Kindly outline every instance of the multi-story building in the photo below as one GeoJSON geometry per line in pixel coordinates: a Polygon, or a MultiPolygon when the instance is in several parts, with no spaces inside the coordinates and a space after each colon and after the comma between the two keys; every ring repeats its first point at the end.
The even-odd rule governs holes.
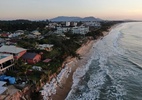
{"type": "Polygon", "coordinates": [[[71,28],[72,27],[57,27],[57,32],[55,33],[60,34],[65,33],[69,31],[71,28]]]}
{"type": "Polygon", "coordinates": [[[70,22],[66,22],[66,26],[70,26],[70,22]]]}
{"type": "Polygon", "coordinates": [[[13,55],[8,54],[4,54],[0,53],[0,73],[2,73],[6,71],[7,70],[13,69],[12,68],[14,65],[14,59],[13,55]]]}
{"type": "Polygon", "coordinates": [[[21,56],[25,54],[27,50],[23,48],[18,47],[10,45],[11,46],[3,45],[4,46],[0,47],[0,53],[7,54],[12,54],[13,55],[15,59],[19,59],[21,56]]]}
{"type": "Polygon", "coordinates": [[[72,33],[75,34],[85,34],[89,32],[89,27],[81,26],[79,27],[73,27],[72,29],[72,33]]]}
{"type": "Polygon", "coordinates": [[[78,26],[74,27],[57,27],[57,32],[55,33],[60,34],[65,33],[70,31],[74,34],[85,34],[89,32],[89,27],[81,26],[76,27],[78,26]]]}

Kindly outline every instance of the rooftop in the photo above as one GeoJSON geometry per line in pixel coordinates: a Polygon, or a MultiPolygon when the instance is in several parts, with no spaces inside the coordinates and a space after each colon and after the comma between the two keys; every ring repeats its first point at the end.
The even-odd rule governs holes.
{"type": "Polygon", "coordinates": [[[26,50],[26,49],[14,46],[9,46],[5,45],[1,47],[0,48],[0,52],[15,53],[13,54],[15,54],[19,53],[26,50]]]}
{"type": "Polygon", "coordinates": [[[51,61],[51,59],[45,59],[43,62],[47,63],[51,61]]]}
{"type": "Polygon", "coordinates": [[[34,53],[25,53],[22,58],[27,59],[32,59],[38,54],[34,53]]]}
{"type": "Polygon", "coordinates": [[[40,35],[42,34],[38,31],[32,31],[31,33],[35,35],[40,35]]]}
{"type": "Polygon", "coordinates": [[[7,90],[7,88],[2,86],[7,83],[3,81],[0,81],[0,94],[1,94],[7,90]]]}
{"type": "Polygon", "coordinates": [[[4,54],[0,53],[0,60],[9,56],[12,56],[9,54],[4,54]]]}
{"type": "Polygon", "coordinates": [[[49,44],[39,44],[40,47],[46,47],[50,48],[54,46],[55,45],[49,44]]]}

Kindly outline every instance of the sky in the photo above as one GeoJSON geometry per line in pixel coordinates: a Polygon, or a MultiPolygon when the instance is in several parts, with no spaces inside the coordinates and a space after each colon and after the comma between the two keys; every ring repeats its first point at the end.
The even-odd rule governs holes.
{"type": "Polygon", "coordinates": [[[92,16],[103,19],[108,20],[112,20],[131,19],[142,20],[142,0],[0,0],[0,20],[18,19],[22,19],[39,20],[50,19],[59,16],[74,16],[83,17],[92,16]]]}

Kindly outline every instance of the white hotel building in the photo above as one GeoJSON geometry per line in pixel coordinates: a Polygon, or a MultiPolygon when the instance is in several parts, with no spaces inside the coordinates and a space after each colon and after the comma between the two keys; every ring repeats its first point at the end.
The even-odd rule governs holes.
{"type": "Polygon", "coordinates": [[[77,27],[74,27],[71,29],[73,34],[85,34],[89,32],[89,27],[81,26],[77,27]]]}
{"type": "Polygon", "coordinates": [[[74,34],[85,34],[89,32],[89,27],[82,26],[76,27],[78,26],[74,27],[57,27],[57,29],[56,33],[58,34],[62,34],[67,32],[70,31],[74,34]]]}

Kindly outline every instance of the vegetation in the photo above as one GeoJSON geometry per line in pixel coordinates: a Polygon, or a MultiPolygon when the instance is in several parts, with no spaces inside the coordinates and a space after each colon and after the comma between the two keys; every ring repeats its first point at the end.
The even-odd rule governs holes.
{"type": "Polygon", "coordinates": [[[46,21],[36,21],[22,20],[23,19],[19,20],[7,21],[0,21],[0,29],[2,29],[2,31],[13,32],[17,30],[23,30],[32,31],[37,29],[38,27],[39,30],[44,28],[45,26],[48,22],[48,20],[46,21]]]}
{"type": "MultiPolygon", "coordinates": [[[[35,39],[29,39],[24,36],[21,37],[24,37],[20,40],[18,40],[17,45],[18,46],[29,49],[28,51],[32,52],[41,53],[41,52],[43,53],[42,57],[42,61],[38,63],[34,66],[38,66],[42,67],[43,71],[41,72],[36,71],[32,69],[32,65],[26,64],[23,61],[19,60],[16,62],[15,63],[16,69],[15,67],[16,74],[15,74],[12,72],[8,72],[8,74],[10,74],[16,77],[24,77],[28,78],[28,80],[36,81],[36,82],[40,80],[41,79],[45,81],[45,77],[48,79],[49,76],[54,73],[57,73],[63,62],[68,56],[75,57],[80,57],[78,56],[80,55],[76,54],[76,50],[84,43],[88,40],[87,36],[91,37],[90,36],[96,39],[101,36],[103,36],[102,32],[104,31],[108,31],[108,30],[110,27],[119,22],[101,22],[101,27],[98,28],[92,27],[90,32],[85,35],[73,34],[70,32],[65,33],[65,36],[60,36],[53,34],[46,36],[45,37],[45,38],[39,40],[35,39]],[[44,50],[40,50],[35,47],[39,44],[54,44],[53,50],[49,52],[44,50]],[[48,63],[41,62],[46,59],[48,58],[53,60],[48,63]],[[35,77],[36,76],[38,77],[35,77]]],[[[45,26],[46,22],[42,22],[42,25],[41,22],[34,22],[19,20],[16,21],[10,21],[9,24],[11,27],[11,23],[13,25],[20,25],[18,29],[27,29],[26,27],[32,29],[36,27],[39,27],[40,31],[44,31],[46,30],[42,27],[45,26]],[[28,26],[22,26],[22,23],[24,23],[24,25],[33,24],[31,25],[35,24],[35,26],[32,26],[32,28],[28,26]]],[[[7,21],[5,22],[0,21],[0,26],[1,28],[3,24],[4,25],[8,23],[7,21]]],[[[17,26],[13,26],[11,29],[16,30],[17,30],[17,28],[12,28],[17,26]]],[[[79,22],[80,25],[83,22],[79,22]]],[[[11,28],[9,26],[8,29],[10,29],[11,28]]],[[[2,28],[5,30],[6,30],[6,28],[2,28]]]]}
{"type": "MultiPolygon", "coordinates": [[[[108,30],[110,27],[119,22],[101,22],[101,27],[97,28],[93,27],[91,27],[91,31],[85,35],[73,34],[70,32],[65,33],[65,36],[59,36],[55,34],[51,34],[47,36],[44,34],[50,30],[44,28],[44,27],[47,23],[47,21],[40,22],[24,20],[18,20],[14,21],[0,21],[0,29],[2,29],[4,31],[15,31],[19,29],[20,30],[26,30],[26,34],[30,33],[28,32],[37,29],[41,32],[44,37],[43,39],[28,39],[24,34],[20,40],[17,40],[17,46],[22,47],[27,49],[31,52],[42,53],[42,60],[38,63],[34,65],[35,66],[40,66],[42,69],[42,71],[33,70],[32,67],[33,65],[27,64],[25,63],[21,60],[16,61],[15,64],[15,70],[13,71],[8,71],[7,74],[8,75],[14,76],[19,78],[19,77],[26,80],[28,84],[35,84],[35,86],[40,86],[40,82],[45,83],[46,83],[51,75],[55,73],[58,73],[61,68],[63,62],[68,56],[75,57],[79,57],[78,53],[77,55],[76,52],[76,51],[82,44],[87,42],[88,41],[88,37],[92,37],[93,39],[97,39],[98,37],[103,36],[102,32],[104,31],[108,31],[108,30]],[[41,50],[37,49],[37,45],[39,44],[54,44],[53,50],[49,52],[45,50],[41,50]],[[41,62],[46,59],[48,58],[52,60],[51,61],[47,63],[41,62]]],[[[78,25],[82,24],[82,22],[79,22],[78,25]]]]}

